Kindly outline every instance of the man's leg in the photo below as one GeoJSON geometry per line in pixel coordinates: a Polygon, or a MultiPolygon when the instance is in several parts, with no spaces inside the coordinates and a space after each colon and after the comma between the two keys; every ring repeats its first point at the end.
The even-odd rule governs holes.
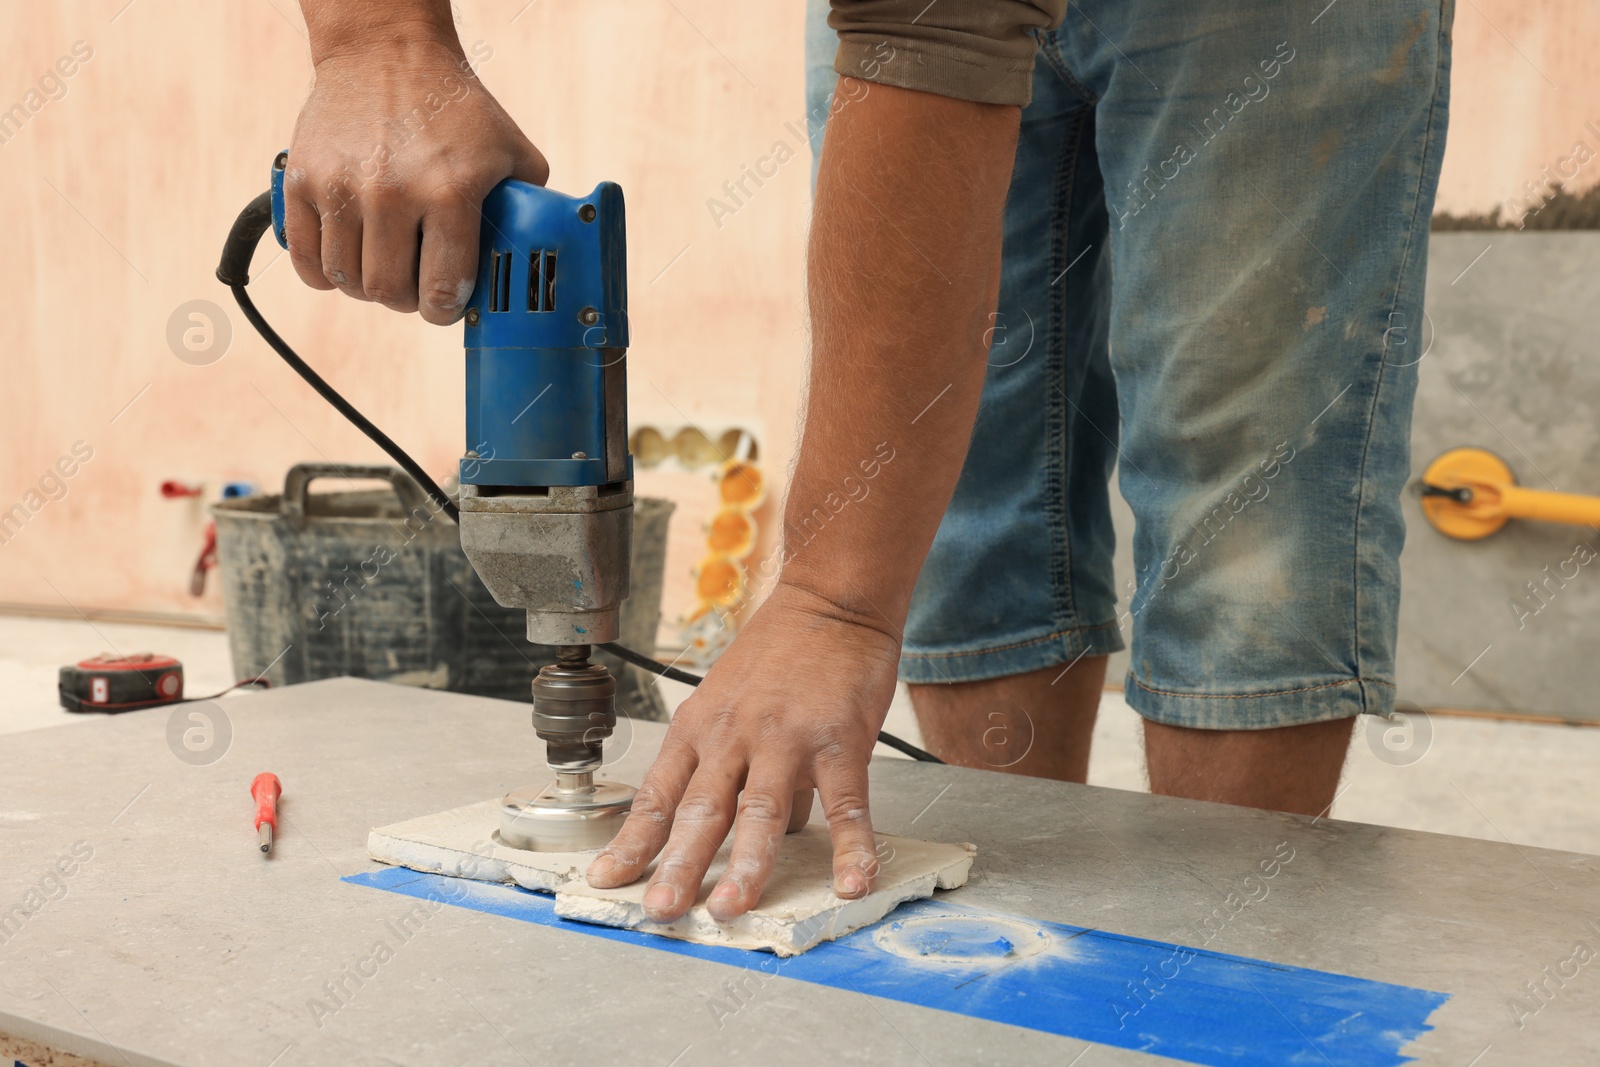
{"type": "Polygon", "coordinates": [[[1315,723],[1260,730],[1201,729],[1167,725],[1146,718],[1144,725],[1145,750],[1152,793],[1250,806],[1314,816],[1326,815],[1332,807],[1351,735],[1352,717],[1315,723]]]}
{"type": "Polygon", "coordinates": [[[1055,667],[983,681],[909,686],[925,745],[947,763],[1075,782],[1086,781],[1092,735],[1105,678],[1107,656],[1085,656],[1066,667],[1055,667]]]}
{"type": "Polygon", "coordinates": [[[1145,720],[1150,784],[1155,792],[1318,814],[1333,800],[1354,716],[1392,709],[1402,520],[1398,497],[1409,476],[1409,421],[1423,331],[1422,292],[1430,213],[1443,150],[1448,78],[1450,0],[1406,0],[1309,13],[1274,0],[1081,0],[1052,39],[1094,94],[1115,264],[1111,343],[1123,424],[1120,487],[1136,517],[1133,652],[1124,691],[1145,720]]]}

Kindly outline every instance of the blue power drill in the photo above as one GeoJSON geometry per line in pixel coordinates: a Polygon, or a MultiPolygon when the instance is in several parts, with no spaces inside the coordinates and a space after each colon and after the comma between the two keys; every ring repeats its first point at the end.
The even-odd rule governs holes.
{"type": "MultiPolygon", "coordinates": [[[[460,463],[460,527],[463,550],[499,604],[528,610],[528,640],[543,645],[580,646],[617,641],[621,603],[628,593],[632,506],[632,463],[627,444],[626,359],[627,344],[625,215],[622,189],[603,181],[584,199],[510,179],[497,185],[482,204],[478,273],[465,315],[467,449],[460,463]]],[[[272,171],[273,232],[286,249],[283,190],[286,156],[280,155],[272,171]]]]}
{"type": "Polygon", "coordinates": [[[621,605],[629,593],[632,523],[632,461],[627,444],[626,359],[628,336],[624,200],[620,186],[606,181],[579,199],[511,179],[497,185],[483,202],[477,279],[465,313],[466,449],[459,466],[459,502],[453,501],[416,463],[315,373],[266,323],[246,292],[251,254],[267,227],[287,249],[284,206],[285,152],[274,160],[269,191],[256,198],[234,223],[216,275],[231,288],[248,320],[302,377],[395,459],[459,525],[462,548],[484,584],[501,606],[526,609],[528,641],[557,648],[557,663],[543,667],[533,682],[534,724],[556,779],[551,786],[514,791],[502,800],[500,838],[509,845],[537,851],[578,851],[601,847],[612,838],[632,805],[633,788],[594,779],[615,722],[616,681],[603,664],[589,662],[591,646],[618,641],[621,605]]]}

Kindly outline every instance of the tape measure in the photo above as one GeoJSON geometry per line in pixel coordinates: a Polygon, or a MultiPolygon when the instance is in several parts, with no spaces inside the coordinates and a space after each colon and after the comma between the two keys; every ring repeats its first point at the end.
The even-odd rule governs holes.
{"type": "Polygon", "coordinates": [[[70,712],[99,712],[114,713],[179,702],[183,699],[184,680],[182,664],[173,657],[147,653],[124,656],[107,653],[59,669],[58,691],[61,705],[70,712]]]}

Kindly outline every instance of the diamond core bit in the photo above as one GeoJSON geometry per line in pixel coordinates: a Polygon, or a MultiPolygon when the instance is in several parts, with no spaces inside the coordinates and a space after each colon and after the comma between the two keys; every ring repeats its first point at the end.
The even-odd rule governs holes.
{"type": "Polygon", "coordinates": [[[590,774],[563,775],[542,790],[532,787],[514,791],[502,799],[500,810],[500,838],[506,846],[537,852],[580,852],[602,848],[612,840],[629,813],[635,792],[632,787],[608,781],[594,782],[590,774]]]}
{"type": "Polygon", "coordinates": [[[533,722],[538,737],[546,743],[546,758],[556,780],[547,787],[529,787],[511,792],[500,803],[500,839],[506,846],[540,852],[586,851],[601,848],[614,837],[630,810],[636,790],[626,785],[594,779],[603,762],[603,744],[615,726],[616,681],[604,665],[589,662],[589,645],[561,646],[557,663],[543,668],[533,682],[533,722]]]}

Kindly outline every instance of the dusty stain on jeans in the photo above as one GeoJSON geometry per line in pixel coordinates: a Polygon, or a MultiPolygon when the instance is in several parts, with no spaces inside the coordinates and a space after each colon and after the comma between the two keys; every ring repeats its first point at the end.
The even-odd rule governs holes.
{"type": "Polygon", "coordinates": [[[1311,162],[1315,168],[1320,169],[1326,166],[1344,140],[1342,131],[1335,129],[1329,129],[1323,133],[1312,147],[1310,153],[1311,162]]]}
{"type": "Polygon", "coordinates": [[[1427,28],[1430,18],[1429,12],[1421,10],[1415,18],[1407,23],[1407,31],[1403,39],[1398,42],[1390,57],[1389,63],[1382,69],[1373,73],[1371,78],[1382,84],[1394,84],[1399,82],[1404,74],[1410,52],[1427,28]]]}

